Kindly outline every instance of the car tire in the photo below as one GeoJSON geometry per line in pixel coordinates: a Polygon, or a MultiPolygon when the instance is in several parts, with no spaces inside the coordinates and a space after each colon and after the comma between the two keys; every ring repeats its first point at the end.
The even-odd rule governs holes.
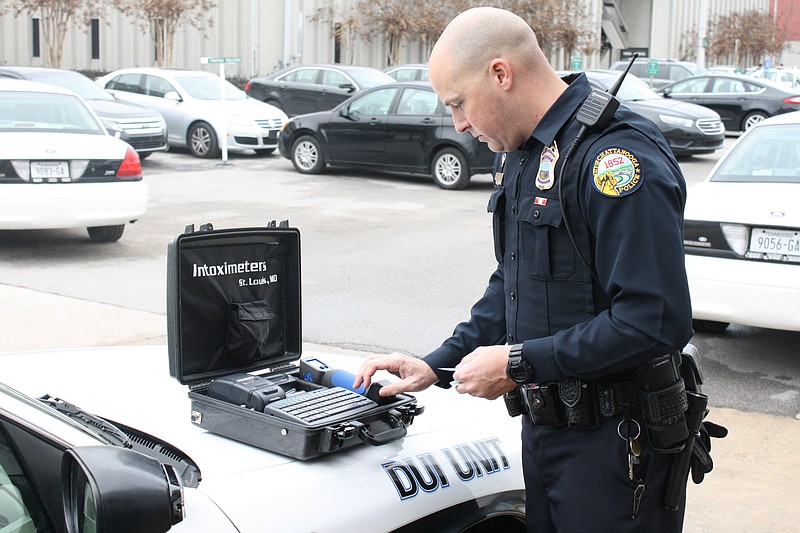
{"type": "Polygon", "coordinates": [[[434,183],[443,189],[450,190],[458,190],[466,188],[471,178],[469,166],[465,157],[461,151],[455,148],[450,147],[439,150],[434,156],[431,162],[431,173],[434,183]]]}
{"type": "Polygon", "coordinates": [[[106,243],[115,242],[119,240],[123,234],[125,227],[124,223],[119,225],[92,227],[88,227],[87,230],[89,236],[92,241],[102,243],[106,243]]]}
{"type": "Polygon", "coordinates": [[[291,159],[294,166],[297,171],[304,174],[316,174],[322,172],[326,165],[319,141],[314,137],[310,135],[303,135],[296,140],[292,145],[291,152],[291,159]]]}
{"type": "Polygon", "coordinates": [[[207,122],[198,122],[191,126],[188,133],[187,143],[190,151],[195,157],[204,158],[212,158],[217,156],[218,150],[218,143],[216,134],[213,128],[207,122]]]}
{"type": "Polygon", "coordinates": [[[730,323],[724,322],[713,321],[707,320],[693,320],[692,325],[695,332],[718,334],[724,333],[730,323]]]}
{"type": "Polygon", "coordinates": [[[750,113],[746,115],[742,122],[741,131],[745,131],[747,130],[756,124],[764,120],[769,117],[764,113],[759,111],[755,111],[750,113]]]}
{"type": "Polygon", "coordinates": [[[261,156],[266,156],[271,154],[275,152],[275,148],[266,148],[264,149],[254,149],[256,155],[261,156]]]}

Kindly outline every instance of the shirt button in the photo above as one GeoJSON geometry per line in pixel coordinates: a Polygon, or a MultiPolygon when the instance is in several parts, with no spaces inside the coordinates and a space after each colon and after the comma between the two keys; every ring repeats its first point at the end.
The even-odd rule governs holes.
{"type": "Polygon", "coordinates": [[[533,213],[534,218],[538,218],[540,216],[540,212],[537,210],[536,209],[533,213]]]}
{"type": "Polygon", "coordinates": [[[514,344],[514,335],[512,334],[508,334],[508,344],[514,344]]]}
{"type": "Polygon", "coordinates": [[[511,208],[511,213],[514,214],[515,214],[516,210],[515,206],[512,205],[511,208]]]}
{"type": "Polygon", "coordinates": [[[524,165],[525,160],[524,158],[519,160],[519,164],[520,166],[524,165]]]}
{"type": "Polygon", "coordinates": [[[512,250],[511,254],[511,258],[512,260],[516,260],[516,252],[513,252],[512,250]]]}
{"type": "Polygon", "coordinates": [[[512,301],[516,299],[516,294],[513,292],[510,293],[510,298],[512,301]]]}

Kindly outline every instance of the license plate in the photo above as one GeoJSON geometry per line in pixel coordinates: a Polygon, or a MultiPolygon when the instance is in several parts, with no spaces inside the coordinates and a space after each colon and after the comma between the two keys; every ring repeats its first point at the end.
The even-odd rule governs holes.
{"type": "Polygon", "coordinates": [[[69,166],[67,162],[52,161],[42,162],[30,161],[30,172],[31,178],[69,178],[69,166]]]}
{"type": "Polygon", "coordinates": [[[750,246],[749,251],[754,252],[789,255],[792,256],[800,256],[800,231],[771,229],[763,228],[753,228],[751,233],[750,246]]]}

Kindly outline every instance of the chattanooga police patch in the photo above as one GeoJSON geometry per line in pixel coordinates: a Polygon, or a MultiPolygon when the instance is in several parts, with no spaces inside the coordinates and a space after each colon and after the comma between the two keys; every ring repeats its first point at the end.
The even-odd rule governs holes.
{"type": "Polygon", "coordinates": [[[597,156],[594,163],[592,173],[594,186],[602,194],[612,197],[621,197],[632,193],[637,190],[641,183],[640,165],[638,160],[630,151],[617,147],[613,147],[601,151],[597,156]]]}

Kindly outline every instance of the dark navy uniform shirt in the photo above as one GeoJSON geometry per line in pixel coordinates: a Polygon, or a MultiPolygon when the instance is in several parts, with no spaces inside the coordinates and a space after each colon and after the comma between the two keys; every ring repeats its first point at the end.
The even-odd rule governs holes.
{"type": "Polygon", "coordinates": [[[495,187],[488,205],[493,217],[495,252],[499,263],[482,298],[473,306],[469,321],[459,324],[450,338],[424,359],[438,375],[444,387],[452,376],[437,369],[453,366],[479,346],[523,343],[523,357],[532,364],[536,382],[559,381],[568,378],[591,379],[622,372],[685,345],[691,337],[691,309],[685,269],[682,231],[686,186],[681,170],[655,124],[621,106],[602,132],[590,131],[565,163],[567,152],[580,127],[574,117],[591,90],[584,74],[564,78],[569,85],[522,146],[513,152],[497,155],[495,166],[495,187]],[[598,281],[582,263],[581,257],[590,265],[598,281]],[[569,239],[567,224],[576,244],[569,239]]]}

